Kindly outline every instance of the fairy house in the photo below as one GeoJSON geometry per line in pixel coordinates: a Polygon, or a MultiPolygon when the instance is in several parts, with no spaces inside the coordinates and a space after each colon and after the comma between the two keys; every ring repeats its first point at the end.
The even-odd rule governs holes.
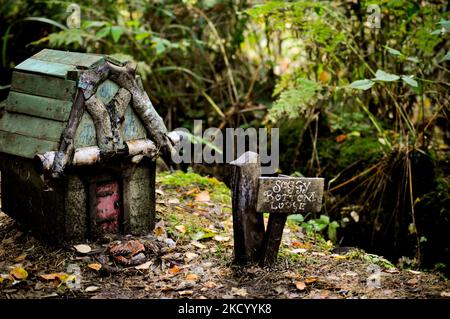
{"type": "Polygon", "coordinates": [[[160,155],[167,160],[172,144],[161,117],[156,113],[135,72],[135,64],[123,63],[102,55],[86,54],[45,49],[17,65],[13,72],[11,88],[7,99],[0,103],[0,157],[2,210],[26,228],[30,229],[42,237],[56,241],[70,241],[97,237],[105,233],[124,233],[141,234],[150,232],[154,226],[155,204],[155,156],[160,155]]]}

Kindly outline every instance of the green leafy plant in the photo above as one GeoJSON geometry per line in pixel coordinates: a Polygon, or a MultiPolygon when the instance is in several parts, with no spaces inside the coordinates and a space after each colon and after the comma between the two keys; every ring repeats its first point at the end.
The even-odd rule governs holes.
{"type": "Polygon", "coordinates": [[[312,219],[305,222],[303,215],[299,214],[296,214],[288,216],[288,221],[294,222],[298,224],[303,228],[309,233],[325,233],[331,241],[336,242],[337,240],[337,230],[340,226],[338,222],[334,221],[330,221],[330,216],[322,215],[317,219],[312,219]]]}

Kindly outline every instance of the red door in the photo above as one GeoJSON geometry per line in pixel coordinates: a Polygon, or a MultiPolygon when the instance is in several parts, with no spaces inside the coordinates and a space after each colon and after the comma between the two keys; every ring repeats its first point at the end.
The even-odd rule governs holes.
{"type": "Polygon", "coordinates": [[[99,230],[104,233],[118,233],[120,230],[119,226],[120,224],[121,211],[120,190],[118,181],[106,182],[108,183],[97,184],[96,189],[96,219],[99,230]]]}

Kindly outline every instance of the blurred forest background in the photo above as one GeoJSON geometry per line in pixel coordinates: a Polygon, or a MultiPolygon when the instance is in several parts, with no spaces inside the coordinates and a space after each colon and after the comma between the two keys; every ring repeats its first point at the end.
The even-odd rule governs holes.
{"type": "Polygon", "coordinates": [[[192,128],[194,119],[202,119],[213,127],[280,127],[280,173],[325,177],[326,192],[323,216],[294,216],[306,229],[319,233],[343,246],[357,246],[382,255],[407,267],[420,267],[449,272],[450,259],[449,122],[450,54],[450,1],[426,1],[387,0],[297,1],[216,0],[152,1],[127,0],[47,1],[0,0],[1,69],[0,84],[0,100],[7,96],[13,67],[45,47],[83,52],[102,53],[136,60],[146,90],[170,130],[179,127],[192,128]],[[73,1],[81,7],[81,23],[79,28],[68,28],[66,22],[70,14],[67,9],[73,1]],[[369,4],[378,4],[381,16],[379,28],[372,9],[368,10],[369,4]]]}

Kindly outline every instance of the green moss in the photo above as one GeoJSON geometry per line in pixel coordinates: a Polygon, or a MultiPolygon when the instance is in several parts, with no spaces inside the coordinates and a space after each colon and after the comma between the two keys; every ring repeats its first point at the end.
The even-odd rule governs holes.
{"type": "MultiPolygon", "coordinates": [[[[157,175],[157,184],[171,188],[185,188],[188,190],[197,187],[202,191],[208,191],[211,199],[211,201],[227,204],[231,204],[231,196],[230,191],[226,185],[215,178],[211,177],[202,176],[195,173],[189,168],[188,172],[179,171],[171,172],[163,172],[157,175]]],[[[191,195],[195,197],[195,194],[191,195]]]]}
{"type": "Polygon", "coordinates": [[[367,253],[362,250],[358,249],[354,249],[347,254],[347,258],[350,260],[360,260],[365,262],[368,264],[375,264],[381,267],[386,268],[395,268],[395,266],[389,261],[383,257],[378,255],[372,254],[367,253]]]}
{"type": "Polygon", "coordinates": [[[352,164],[357,161],[372,162],[378,161],[383,156],[381,145],[377,139],[373,137],[357,137],[349,139],[342,143],[340,149],[339,156],[336,160],[339,166],[344,168],[352,164]]]}
{"type": "Polygon", "coordinates": [[[326,163],[332,161],[337,158],[338,152],[338,146],[339,146],[336,141],[328,137],[324,138],[321,138],[317,140],[317,146],[319,157],[322,163],[326,163]]]}

